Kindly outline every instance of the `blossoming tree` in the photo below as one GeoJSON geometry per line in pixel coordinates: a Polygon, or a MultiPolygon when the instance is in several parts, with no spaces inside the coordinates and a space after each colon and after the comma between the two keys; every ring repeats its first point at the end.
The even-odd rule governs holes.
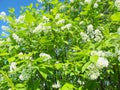
{"type": "Polygon", "coordinates": [[[4,33],[0,40],[0,90],[119,90],[120,88],[120,27],[120,0],[63,0],[65,1],[57,0],[38,0],[38,2],[33,8],[33,4],[21,8],[21,14],[18,18],[14,13],[14,8],[9,9],[9,16],[4,12],[0,12],[0,19],[8,23],[8,26],[2,26],[3,31],[8,33],[8,35],[4,33]],[[42,7],[38,6],[42,4],[42,7]]]}

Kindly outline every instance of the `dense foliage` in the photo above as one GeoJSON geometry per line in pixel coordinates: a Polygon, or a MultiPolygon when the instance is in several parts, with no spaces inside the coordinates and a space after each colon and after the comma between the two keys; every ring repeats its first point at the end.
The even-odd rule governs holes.
{"type": "Polygon", "coordinates": [[[35,5],[31,4],[25,7],[22,7],[20,13],[22,14],[17,18],[14,12],[14,8],[9,9],[9,16],[4,12],[0,12],[0,19],[8,23],[8,26],[1,26],[4,31],[0,39],[0,90],[61,90],[120,90],[120,0],[66,0],[62,1],[56,0],[38,0],[38,3],[35,5]]]}

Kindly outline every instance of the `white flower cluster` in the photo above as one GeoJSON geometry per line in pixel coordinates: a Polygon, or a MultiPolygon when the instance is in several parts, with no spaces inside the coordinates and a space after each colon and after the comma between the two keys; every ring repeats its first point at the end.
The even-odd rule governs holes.
{"type": "Polygon", "coordinates": [[[120,0],[116,0],[115,3],[115,5],[120,12],[120,0]]]}
{"type": "Polygon", "coordinates": [[[53,88],[57,89],[60,88],[60,81],[59,83],[58,79],[56,83],[52,85],[52,89],[53,88]]]}
{"type": "Polygon", "coordinates": [[[80,34],[83,40],[83,41],[87,42],[85,41],[90,41],[90,39],[88,35],[86,33],[82,32],[80,34]]]}
{"type": "Polygon", "coordinates": [[[105,68],[103,67],[108,67],[109,63],[107,59],[104,57],[99,57],[96,63],[96,66],[100,69],[105,68]]]}
{"type": "Polygon", "coordinates": [[[98,2],[101,2],[101,0],[96,0],[96,1],[93,6],[93,8],[98,8],[99,4],[98,6],[98,2]]]}
{"type": "Polygon", "coordinates": [[[62,24],[66,23],[65,22],[65,19],[62,19],[56,22],[57,25],[62,24]]]}
{"type": "Polygon", "coordinates": [[[71,29],[72,25],[73,24],[66,24],[66,25],[61,27],[61,30],[69,29],[67,30],[71,29]]]}
{"type": "Polygon", "coordinates": [[[7,26],[1,26],[1,29],[7,31],[5,30],[9,30],[9,27],[7,26]]]}
{"type": "Polygon", "coordinates": [[[17,34],[13,33],[12,36],[15,41],[19,43],[20,42],[22,41],[22,37],[21,39],[17,34]]]}
{"type": "Polygon", "coordinates": [[[33,74],[33,70],[32,66],[30,66],[22,70],[21,74],[19,75],[19,79],[23,81],[26,80],[28,80],[31,76],[32,72],[33,74]]]}
{"type": "Polygon", "coordinates": [[[100,42],[103,38],[103,36],[100,30],[98,29],[94,30],[92,23],[91,25],[90,23],[87,27],[86,33],[82,33],[84,32],[80,33],[80,34],[84,42],[90,41],[90,39],[92,39],[97,42],[100,42]]]}
{"type": "Polygon", "coordinates": [[[45,16],[43,16],[43,19],[46,23],[49,22],[49,18],[48,18],[45,16]]]}
{"type": "Polygon", "coordinates": [[[92,50],[91,55],[96,55],[100,57],[108,57],[113,56],[113,53],[108,51],[109,52],[105,52],[100,50],[101,51],[93,51],[92,50]]]}
{"type": "Polygon", "coordinates": [[[84,23],[84,21],[80,21],[79,24],[79,25],[83,25],[84,23]]]}
{"type": "Polygon", "coordinates": [[[60,6],[60,10],[64,10],[66,7],[67,6],[64,5],[60,6]]]}
{"type": "Polygon", "coordinates": [[[16,20],[17,23],[24,23],[25,17],[25,15],[20,15],[16,20]]]}
{"type": "Polygon", "coordinates": [[[92,0],[85,0],[84,3],[89,4],[93,3],[92,2],[92,0]]]}
{"type": "Polygon", "coordinates": [[[97,2],[95,3],[94,4],[93,8],[97,8],[98,7],[98,3],[97,2]]]}
{"type": "Polygon", "coordinates": [[[85,83],[85,82],[80,80],[79,78],[77,81],[80,85],[84,85],[85,83]]]}
{"type": "Polygon", "coordinates": [[[89,71],[88,74],[88,78],[91,80],[96,80],[100,75],[99,70],[97,69],[95,64],[92,63],[87,67],[89,71]]]}
{"type": "Polygon", "coordinates": [[[15,71],[17,69],[16,65],[18,64],[16,62],[12,62],[10,65],[10,72],[15,71]]]}
{"type": "Polygon", "coordinates": [[[96,73],[92,73],[89,78],[92,80],[96,80],[100,75],[100,73],[98,72],[94,72],[96,73]]]}
{"type": "MultiPolygon", "coordinates": [[[[92,63],[87,67],[88,71],[88,77],[92,80],[96,80],[100,75],[100,70],[101,70],[106,67],[108,67],[109,63],[110,62],[106,59],[108,58],[104,58],[108,55],[108,52],[98,51],[92,51],[91,54],[91,56],[93,56],[97,55],[98,57],[98,61],[97,59],[96,63],[92,63]]],[[[110,52],[109,54],[111,54],[110,52]]]]}
{"type": "Polygon", "coordinates": [[[18,58],[22,60],[29,60],[27,59],[32,60],[32,57],[27,54],[23,54],[21,51],[18,55],[18,58]]]}
{"type": "Polygon", "coordinates": [[[89,24],[87,27],[87,34],[92,34],[94,29],[92,24],[89,24]]]}
{"type": "Polygon", "coordinates": [[[94,37],[95,35],[94,40],[97,41],[101,41],[103,38],[103,36],[100,30],[98,29],[97,28],[94,32],[94,37]]]}
{"type": "Polygon", "coordinates": [[[97,68],[101,69],[105,67],[108,67],[109,63],[107,59],[106,57],[105,59],[105,55],[107,58],[108,52],[98,51],[93,51],[92,50],[91,55],[97,55],[98,57],[98,59],[96,63],[97,68]],[[106,56],[106,54],[107,54],[107,55],[106,56]]]}
{"type": "Polygon", "coordinates": [[[47,60],[51,59],[51,56],[45,53],[41,53],[40,52],[39,57],[43,58],[43,61],[47,61],[47,60]]]}
{"type": "Polygon", "coordinates": [[[4,20],[6,19],[6,14],[3,10],[0,14],[0,18],[4,20]]]}
{"type": "Polygon", "coordinates": [[[55,19],[59,19],[60,18],[60,14],[56,14],[55,19]]]}
{"type": "Polygon", "coordinates": [[[40,23],[32,32],[33,33],[43,32],[41,31],[45,32],[49,32],[47,31],[51,30],[51,26],[45,26],[44,23],[40,23]]]}

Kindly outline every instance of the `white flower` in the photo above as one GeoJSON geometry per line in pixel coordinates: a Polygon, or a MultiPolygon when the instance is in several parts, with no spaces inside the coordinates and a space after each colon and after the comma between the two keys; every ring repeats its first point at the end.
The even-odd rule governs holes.
{"type": "Polygon", "coordinates": [[[91,24],[90,23],[87,27],[87,32],[88,34],[93,32],[93,25],[91,24]]]}
{"type": "Polygon", "coordinates": [[[17,63],[16,62],[12,62],[10,66],[10,72],[14,71],[15,69],[16,71],[17,66],[16,68],[17,63]]]}
{"type": "Polygon", "coordinates": [[[85,83],[85,82],[80,80],[79,78],[77,81],[80,85],[84,85],[85,83]]]}
{"type": "Polygon", "coordinates": [[[63,26],[62,25],[61,30],[63,30],[67,27],[63,26]]]}
{"type": "Polygon", "coordinates": [[[87,42],[85,41],[90,41],[90,39],[88,35],[86,33],[82,32],[80,34],[83,40],[83,41],[87,42]]]}
{"type": "Polygon", "coordinates": [[[71,3],[74,3],[74,0],[70,0],[71,3]]]}
{"type": "Polygon", "coordinates": [[[120,26],[117,30],[117,33],[120,34],[120,26]]]}
{"type": "Polygon", "coordinates": [[[119,11],[120,9],[120,0],[116,0],[115,3],[115,5],[119,11]]]}
{"type": "Polygon", "coordinates": [[[96,41],[100,42],[101,40],[100,36],[96,36],[94,39],[94,41],[95,41],[98,42],[96,41]]]}
{"type": "Polygon", "coordinates": [[[3,18],[3,20],[6,16],[6,14],[3,10],[0,14],[0,18],[3,18]]]}
{"type": "Polygon", "coordinates": [[[37,33],[42,31],[47,32],[48,32],[49,29],[50,31],[51,27],[52,26],[45,26],[44,23],[40,23],[32,32],[33,33],[37,33]]]}
{"type": "Polygon", "coordinates": [[[48,18],[45,16],[43,16],[43,19],[46,23],[49,22],[49,18],[48,18]]]}
{"type": "Polygon", "coordinates": [[[8,90],[12,90],[10,87],[8,90]]]}
{"type": "Polygon", "coordinates": [[[97,52],[99,57],[104,57],[105,55],[106,54],[102,51],[99,51],[97,52]]]}
{"type": "Polygon", "coordinates": [[[1,29],[7,31],[5,30],[9,30],[9,27],[7,26],[1,26],[1,29]]]}
{"type": "Polygon", "coordinates": [[[69,30],[72,26],[72,24],[66,24],[65,27],[69,30]]]}
{"type": "Polygon", "coordinates": [[[107,59],[103,57],[99,57],[96,63],[96,65],[97,67],[103,69],[101,68],[108,67],[109,63],[107,59]]]}
{"type": "Polygon", "coordinates": [[[22,52],[21,51],[18,55],[19,59],[24,59],[24,56],[22,52]]]}
{"type": "Polygon", "coordinates": [[[43,27],[43,24],[41,22],[33,31],[33,33],[36,33],[42,31],[43,27]]]}
{"type": "Polygon", "coordinates": [[[95,56],[93,55],[98,55],[98,52],[97,51],[93,51],[92,50],[91,55],[95,56]]]}
{"type": "Polygon", "coordinates": [[[84,3],[91,4],[92,2],[92,0],[85,0],[84,3]]]}
{"type": "Polygon", "coordinates": [[[94,4],[93,8],[97,8],[98,7],[98,3],[94,3],[94,4]]]}
{"type": "Polygon", "coordinates": [[[99,42],[100,41],[103,39],[103,36],[100,30],[98,29],[97,28],[94,32],[95,37],[94,40],[99,42]]]}
{"type": "Polygon", "coordinates": [[[91,55],[93,56],[96,55],[100,57],[102,57],[106,56],[104,51],[91,51],[91,55]]]}
{"type": "Polygon", "coordinates": [[[45,53],[40,53],[39,57],[40,56],[42,58],[44,58],[43,61],[47,61],[47,60],[51,59],[51,56],[45,53]]]}
{"type": "Polygon", "coordinates": [[[15,41],[16,39],[16,42],[21,42],[23,40],[20,38],[19,37],[17,34],[13,33],[12,36],[15,41]]]}
{"type": "Polygon", "coordinates": [[[53,84],[52,87],[53,88],[57,89],[60,88],[60,84],[58,80],[57,79],[57,83],[53,84]]]}
{"type": "Polygon", "coordinates": [[[66,23],[65,22],[65,19],[62,19],[56,22],[57,25],[62,24],[66,23]]]}
{"type": "Polygon", "coordinates": [[[87,68],[89,70],[95,70],[96,67],[95,64],[91,63],[87,68]]]}
{"type": "Polygon", "coordinates": [[[6,41],[9,42],[12,40],[9,38],[7,38],[6,41]]]}
{"type": "Polygon", "coordinates": [[[17,18],[19,19],[16,19],[16,22],[19,23],[24,23],[25,15],[21,15],[17,18]]]}
{"type": "Polygon", "coordinates": [[[84,21],[80,21],[82,22],[79,22],[79,26],[80,25],[84,24],[84,21]]]}
{"type": "Polygon", "coordinates": [[[118,60],[120,63],[120,56],[118,56],[118,60]]]}
{"type": "Polygon", "coordinates": [[[94,72],[96,73],[93,73],[88,77],[92,80],[96,80],[100,75],[100,73],[98,72],[94,72]]]}
{"type": "Polygon", "coordinates": [[[19,79],[23,81],[24,80],[24,76],[21,74],[19,77],[19,79]]]}
{"type": "Polygon", "coordinates": [[[66,9],[64,8],[67,6],[63,5],[60,7],[60,10],[66,9]]]}
{"type": "Polygon", "coordinates": [[[60,18],[60,14],[56,14],[55,19],[56,19],[60,18]]]}
{"type": "Polygon", "coordinates": [[[66,24],[66,25],[61,27],[61,30],[68,29],[69,30],[72,26],[72,24],[66,24]]]}
{"type": "Polygon", "coordinates": [[[100,35],[101,33],[102,32],[98,29],[96,29],[94,33],[96,35],[100,35]]]}

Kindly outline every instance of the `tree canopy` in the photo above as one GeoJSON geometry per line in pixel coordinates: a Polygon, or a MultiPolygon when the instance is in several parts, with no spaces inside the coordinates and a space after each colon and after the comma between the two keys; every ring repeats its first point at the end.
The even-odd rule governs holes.
{"type": "Polygon", "coordinates": [[[38,4],[37,2],[36,5],[30,4],[29,6],[21,7],[20,15],[18,18],[14,13],[15,9],[13,8],[9,9],[9,16],[4,11],[0,13],[0,19],[8,23],[8,26],[2,26],[2,28],[6,33],[2,34],[0,40],[0,90],[119,90],[120,88],[120,0],[63,0],[65,1],[57,0],[38,0],[38,4]]]}

